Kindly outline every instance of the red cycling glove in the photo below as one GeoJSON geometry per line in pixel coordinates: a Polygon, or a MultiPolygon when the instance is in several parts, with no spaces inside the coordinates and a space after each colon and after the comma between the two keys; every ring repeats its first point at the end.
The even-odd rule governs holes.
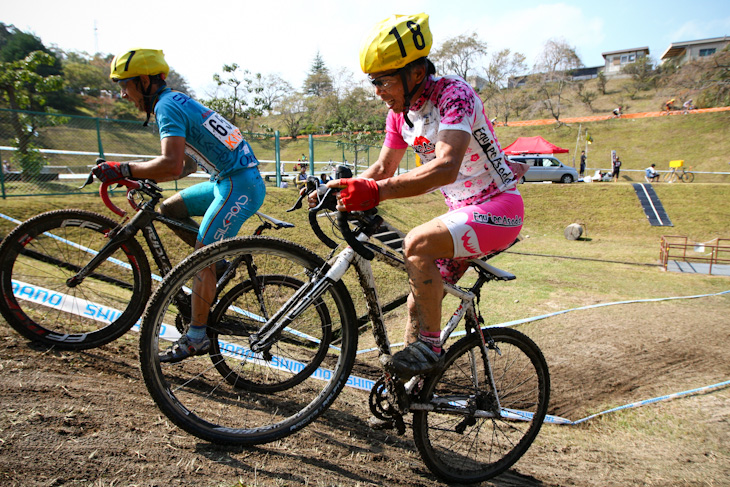
{"type": "Polygon", "coordinates": [[[92,170],[92,172],[100,182],[114,182],[131,176],[130,168],[128,163],[123,163],[111,161],[104,161],[98,163],[92,170]]]}
{"type": "Polygon", "coordinates": [[[355,178],[345,178],[338,180],[340,184],[345,186],[340,193],[340,199],[347,211],[364,211],[373,208],[378,205],[380,200],[377,182],[371,179],[355,178]]]}

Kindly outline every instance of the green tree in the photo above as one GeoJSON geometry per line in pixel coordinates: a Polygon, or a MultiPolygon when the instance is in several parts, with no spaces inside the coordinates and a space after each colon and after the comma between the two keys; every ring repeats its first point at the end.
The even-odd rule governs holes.
{"type": "MultiPolygon", "coordinates": [[[[37,106],[45,106],[45,99],[44,94],[60,89],[62,85],[62,78],[56,75],[44,76],[38,73],[39,67],[46,65],[54,65],[55,57],[41,51],[34,51],[22,60],[4,62],[0,62],[0,93],[12,110],[27,110],[37,106]]],[[[30,176],[39,173],[42,162],[39,154],[32,147],[31,140],[42,120],[37,117],[14,111],[11,114],[11,124],[16,136],[15,144],[18,149],[14,156],[17,162],[23,169],[25,175],[30,176]]]]}
{"type": "Polygon", "coordinates": [[[464,34],[445,40],[441,46],[430,53],[429,57],[437,67],[439,72],[443,74],[455,74],[465,79],[469,76],[471,72],[476,70],[476,65],[481,59],[487,55],[487,43],[479,39],[478,34],[474,32],[470,34],[464,34]]]}
{"type": "Polygon", "coordinates": [[[654,64],[653,60],[648,56],[640,56],[632,63],[625,65],[621,70],[621,72],[630,76],[632,81],[629,87],[634,96],[629,96],[634,99],[637,91],[646,91],[656,87],[656,74],[653,68],[654,64]]]}
{"type": "Polygon", "coordinates": [[[311,65],[310,71],[304,83],[303,91],[305,95],[309,95],[317,97],[322,97],[330,94],[333,90],[333,82],[328,69],[323,60],[319,52],[318,51],[311,65]]]}
{"type": "Polygon", "coordinates": [[[259,96],[262,90],[260,82],[261,74],[252,75],[248,69],[239,74],[239,65],[235,63],[223,66],[223,74],[214,74],[213,78],[219,89],[211,99],[206,101],[206,105],[220,113],[236,126],[239,119],[251,122],[262,115],[265,101],[259,96]]]}
{"type": "Polygon", "coordinates": [[[171,68],[166,79],[166,83],[171,89],[185,93],[192,97],[196,96],[194,92],[190,87],[186,78],[176,71],[171,68]]]}

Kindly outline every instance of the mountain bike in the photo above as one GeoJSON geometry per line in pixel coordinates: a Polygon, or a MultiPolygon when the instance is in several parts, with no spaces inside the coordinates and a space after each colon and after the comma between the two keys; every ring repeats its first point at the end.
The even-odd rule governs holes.
{"type": "Polygon", "coordinates": [[[470,261],[477,280],[467,288],[444,283],[445,292],[458,298],[459,304],[440,335],[443,346],[463,321],[462,336],[448,346],[442,371],[405,382],[385,372],[376,382],[359,376],[360,364],[353,374],[360,322],[343,277],[352,265],[365,298],[377,351],[392,354],[370,261],[374,258],[404,272],[404,259],[398,248],[403,234],[384,222],[375,209],[360,213],[336,213],[334,192],[327,188],[318,207],[309,212],[309,222],[316,236],[333,250],[326,261],[304,246],[273,237],[236,237],[196,251],[176,266],[154,293],[143,318],[140,339],[141,368],[147,388],[163,413],[183,430],[205,440],[221,444],[254,445],[275,441],[297,432],[320,416],[346,386],[369,391],[369,409],[384,425],[405,433],[405,416],[411,412],[415,444],[429,470],[448,482],[479,482],[495,476],[512,466],[527,450],[538,433],[547,412],[550,388],[548,367],[538,346],[524,334],[510,328],[484,327],[478,304],[481,290],[485,282],[514,280],[514,274],[493,267],[484,258],[470,261]],[[211,340],[210,353],[189,358],[177,364],[160,363],[159,356],[179,334],[172,324],[179,319],[174,300],[180,291],[190,292],[196,272],[221,260],[232,261],[244,255],[250,257],[254,272],[241,272],[220,291],[209,318],[207,332],[211,340]],[[343,247],[326,234],[319,224],[318,215],[337,215],[337,226],[347,245],[343,247]]]}
{"type": "MultiPolygon", "coordinates": [[[[173,268],[168,254],[154,225],[157,221],[197,236],[197,228],[161,214],[155,209],[162,197],[162,190],[154,181],[125,179],[120,182],[127,190],[127,199],[136,213],[132,218],[118,223],[106,216],[94,212],[74,209],[50,211],[36,216],[19,225],[0,244],[0,260],[3,264],[0,270],[0,312],[11,327],[28,339],[65,350],[81,350],[97,347],[115,340],[137,323],[151,294],[153,279],[159,280],[173,268]],[[141,231],[161,276],[153,275],[145,252],[135,237],[141,231]]],[[[286,228],[294,225],[257,212],[261,222],[254,234],[261,234],[264,230],[286,228]]],[[[109,198],[109,183],[103,183],[99,190],[103,203],[118,216],[126,216],[109,198]]],[[[177,303],[189,314],[189,298],[185,297],[177,303]]]]}
{"type": "Polygon", "coordinates": [[[669,183],[675,182],[678,180],[689,183],[693,182],[695,177],[691,171],[687,171],[683,166],[679,171],[677,168],[670,168],[672,169],[663,176],[663,181],[669,183]]]}

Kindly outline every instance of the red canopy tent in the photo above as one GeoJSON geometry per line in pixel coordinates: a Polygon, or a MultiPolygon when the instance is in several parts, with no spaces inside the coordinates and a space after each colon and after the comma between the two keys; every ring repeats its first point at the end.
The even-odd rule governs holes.
{"type": "Polygon", "coordinates": [[[539,136],[533,137],[519,137],[515,142],[504,148],[504,152],[509,155],[532,154],[543,154],[564,153],[568,153],[570,150],[561,148],[547,141],[543,138],[539,136]]]}

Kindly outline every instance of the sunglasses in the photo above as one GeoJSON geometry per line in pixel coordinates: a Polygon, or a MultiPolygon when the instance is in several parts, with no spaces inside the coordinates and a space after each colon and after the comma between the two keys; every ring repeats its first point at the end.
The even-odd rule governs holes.
{"type": "Polygon", "coordinates": [[[117,81],[117,82],[121,89],[126,91],[127,87],[127,85],[130,81],[138,79],[138,77],[131,77],[133,78],[121,79],[117,81]]]}
{"type": "Polygon", "coordinates": [[[387,90],[394,86],[397,82],[394,78],[400,71],[401,70],[397,70],[396,72],[389,74],[382,75],[375,78],[369,78],[369,80],[374,87],[383,89],[387,90]],[[394,79],[387,80],[383,80],[383,78],[392,78],[394,79]]]}

